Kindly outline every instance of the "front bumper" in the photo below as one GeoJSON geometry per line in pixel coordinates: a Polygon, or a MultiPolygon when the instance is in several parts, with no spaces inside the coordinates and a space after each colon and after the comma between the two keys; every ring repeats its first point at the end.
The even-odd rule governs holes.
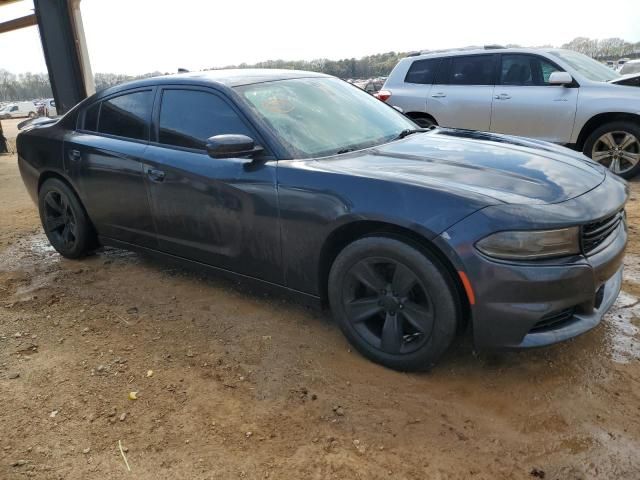
{"type": "Polygon", "coordinates": [[[527,348],[543,346],[563,341],[581,334],[595,327],[615,301],[621,289],[624,254],[627,241],[626,227],[622,221],[596,254],[588,256],[579,255],[569,258],[531,262],[513,262],[496,260],[485,256],[474,247],[475,242],[488,234],[502,229],[553,228],[582,223],[587,219],[603,218],[620,210],[626,201],[629,192],[616,180],[575,199],[559,204],[531,208],[524,206],[509,206],[489,207],[474,214],[443,232],[437,240],[437,244],[452,260],[456,268],[467,275],[475,296],[475,304],[469,305],[475,346],[480,349],[501,348],[527,348]]]}

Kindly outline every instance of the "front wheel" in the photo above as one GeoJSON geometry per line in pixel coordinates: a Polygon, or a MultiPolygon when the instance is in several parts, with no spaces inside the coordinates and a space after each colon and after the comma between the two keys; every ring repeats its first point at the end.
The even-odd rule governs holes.
{"type": "Polygon", "coordinates": [[[615,173],[626,179],[632,178],[640,172],[640,126],[634,123],[618,121],[605,124],[595,130],[587,139],[584,145],[583,153],[615,173]]]}
{"type": "Polygon", "coordinates": [[[332,266],[329,277],[329,299],[332,311],[346,337],[358,351],[371,360],[393,369],[404,371],[426,370],[432,367],[451,344],[461,315],[456,291],[449,274],[438,261],[404,242],[387,237],[365,237],[347,246],[338,256],[332,266]]]}
{"type": "Polygon", "coordinates": [[[97,244],[93,228],[79,200],[74,193],[65,183],[58,179],[52,178],[44,182],[39,191],[39,211],[42,225],[51,244],[59,253],[65,257],[73,259],[83,257],[93,249],[97,244]]]}

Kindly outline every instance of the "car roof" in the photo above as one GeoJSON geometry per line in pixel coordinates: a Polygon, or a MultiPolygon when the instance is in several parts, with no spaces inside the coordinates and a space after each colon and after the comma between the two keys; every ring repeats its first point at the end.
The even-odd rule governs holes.
{"type": "Polygon", "coordinates": [[[229,87],[289,79],[315,77],[331,77],[322,73],[296,70],[276,69],[221,69],[204,71],[183,73],[153,77],[127,82],[104,90],[101,94],[111,94],[119,91],[133,88],[168,84],[175,85],[221,85],[229,87]]]}
{"type": "Polygon", "coordinates": [[[514,47],[510,48],[504,47],[465,47],[465,48],[431,51],[425,51],[412,54],[405,58],[413,60],[427,58],[434,58],[454,56],[477,55],[482,54],[505,53],[531,53],[535,54],[546,53],[550,53],[558,51],[565,51],[564,49],[550,48],[526,48],[514,47]]]}

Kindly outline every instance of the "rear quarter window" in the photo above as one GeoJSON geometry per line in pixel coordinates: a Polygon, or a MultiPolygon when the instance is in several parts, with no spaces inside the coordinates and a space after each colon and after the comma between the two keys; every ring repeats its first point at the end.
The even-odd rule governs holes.
{"type": "Polygon", "coordinates": [[[405,83],[424,84],[432,84],[436,75],[436,72],[441,61],[441,59],[423,59],[414,61],[408,71],[405,78],[405,83]]]}

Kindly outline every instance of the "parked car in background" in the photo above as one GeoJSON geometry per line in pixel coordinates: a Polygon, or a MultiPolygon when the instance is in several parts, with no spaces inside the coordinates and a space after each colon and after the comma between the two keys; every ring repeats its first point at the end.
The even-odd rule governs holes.
{"type": "Polygon", "coordinates": [[[624,75],[620,77],[610,81],[610,83],[620,85],[629,86],[640,87],[640,73],[636,73],[634,74],[630,74],[624,75]]]}
{"type": "Polygon", "coordinates": [[[37,107],[33,102],[25,101],[23,102],[14,102],[6,105],[0,112],[0,119],[16,118],[27,117],[33,118],[37,117],[37,107]]]}
{"type": "Polygon", "coordinates": [[[622,67],[619,72],[622,75],[626,75],[640,73],[640,59],[636,60],[631,60],[625,63],[622,67]]]}
{"type": "Polygon", "coordinates": [[[599,165],[566,148],[521,138],[443,128],[421,129],[403,114],[346,82],[327,75],[286,70],[219,70],[141,80],[104,90],[83,101],[60,119],[27,126],[17,137],[18,162],[23,181],[39,209],[44,230],[53,247],[65,257],[80,258],[102,243],[155,253],[238,278],[250,279],[321,305],[327,301],[347,339],[366,357],[394,369],[417,370],[431,367],[447,349],[457,333],[469,322],[478,348],[507,347],[520,348],[539,347],[571,338],[595,327],[620,292],[624,251],[627,237],[624,208],[629,193],[625,182],[599,165]]]}
{"type": "Polygon", "coordinates": [[[380,90],[384,84],[386,78],[376,78],[374,79],[360,80],[356,80],[349,83],[352,83],[359,88],[370,94],[374,94],[380,90]]]}
{"type": "Polygon", "coordinates": [[[48,117],[53,117],[57,116],[57,111],[55,103],[55,101],[52,97],[43,101],[44,105],[44,115],[48,117]]]}
{"type": "Polygon", "coordinates": [[[418,54],[402,59],[393,70],[377,97],[391,105],[399,107],[421,126],[437,125],[524,136],[571,146],[625,178],[635,177],[640,168],[640,97],[637,90],[608,82],[622,77],[604,65],[578,52],[559,49],[492,48],[418,54]]]}

